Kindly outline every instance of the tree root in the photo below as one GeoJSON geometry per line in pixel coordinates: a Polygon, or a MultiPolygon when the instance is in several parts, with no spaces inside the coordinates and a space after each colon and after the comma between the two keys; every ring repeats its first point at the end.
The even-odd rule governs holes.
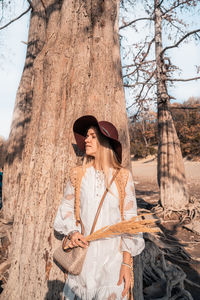
{"type": "Polygon", "coordinates": [[[195,283],[188,279],[185,279],[185,282],[189,283],[188,284],[197,288],[200,289],[200,285],[195,283]]]}
{"type": "MultiPolygon", "coordinates": [[[[184,287],[184,282],[186,279],[186,275],[180,267],[172,263],[166,259],[167,256],[171,256],[175,257],[176,255],[170,253],[171,247],[168,247],[168,253],[166,254],[162,245],[161,250],[154,242],[147,237],[151,236],[145,236],[146,241],[146,245],[145,250],[141,253],[142,259],[143,278],[144,290],[144,299],[147,300],[154,299],[165,300],[169,299],[173,300],[180,299],[190,300],[193,299],[191,295],[184,287]]],[[[181,251],[181,255],[185,255],[184,251],[181,251]]],[[[189,257],[186,258],[189,259],[189,257]]]]}
{"type": "Polygon", "coordinates": [[[177,210],[169,210],[165,208],[165,209],[159,204],[152,208],[152,212],[156,214],[160,219],[165,220],[179,220],[180,224],[184,224],[187,223],[187,224],[196,218],[199,217],[200,211],[200,202],[196,197],[192,196],[190,199],[188,206],[183,210],[175,211],[177,210]]]}

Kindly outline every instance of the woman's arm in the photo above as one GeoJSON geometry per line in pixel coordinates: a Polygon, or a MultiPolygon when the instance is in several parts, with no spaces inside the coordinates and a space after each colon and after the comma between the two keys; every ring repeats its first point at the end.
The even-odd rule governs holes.
{"type": "MultiPolygon", "coordinates": [[[[122,297],[123,297],[128,293],[131,282],[131,275],[132,269],[131,262],[132,256],[135,256],[139,254],[144,248],[144,240],[141,233],[137,235],[126,235],[122,236],[122,242],[123,260],[120,271],[120,274],[118,284],[119,286],[124,280],[124,289],[122,293],[122,297]]],[[[125,189],[124,210],[124,219],[127,220],[137,215],[137,208],[134,185],[131,172],[130,174],[129,172],[129,176],[127,184],[125,189]]]]}
{"type": "MultiPolygon", "coordinates": [[[[129,176],[125,190],[124,209],[124,220],[128,220],[137,215],[137,206],[136,202],[135,189],[133,180],[132,175],[133,174],[129,173],[129,176]]],[[[124,251],[128,252],[133,256],[139,255],[141,253],[145,246],[143,236],[140,232],[139,234],[131,235],[123,235],[122,238],[122,251],[124,251]]]]}
{"type": "Polygon", "coordinates": [[[63,234],[68,236],[70,238],[70,242],[66,245],[70,248],[77,247],[77,246],[84,247],[84,248],[88,246],[88,244],[84,237],[81,233],[81,228],[79,224],[77,227],[74,214],[74,210],[75,196],[74,188],[69,180],[65,189],[63,198],[61,204],[58,209],[54,224],[54,229],[59,232],[63,234]]]}
{"type": "Polygon", "coordinates": [[[65,235],[67,235],[71,232],[77,230],[77,231],[81,232],[81,228],[80,225],[76,226],[76,220],[74,214],[74,207],[75,197],[74,188],[71,183],[70,180],[67,184],[65,189],[63,198],[61,203],[58,209],[56,217],[54,223],[54,229],[59,232],[65,235]]]}

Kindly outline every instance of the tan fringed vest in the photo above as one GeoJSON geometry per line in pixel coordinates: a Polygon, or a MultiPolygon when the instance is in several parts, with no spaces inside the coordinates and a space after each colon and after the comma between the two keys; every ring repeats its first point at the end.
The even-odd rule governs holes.
{"type": "MultiPolygon", "coordinates": [[[[79,223],[80,221],[80,190],[82,178],[84,174],[82,166],[77,167],[73,168],[72,169],[70,173],[70,180],[75,190],[75,203],[74,207],[75,213],[76,222],[79,223]]],[[[124,208],[125,188],[128,180],[129,172],[127,169],[121,168],[115,179],[115,182],[118,190],[119,196],[119,204],[121,216],[122,221],[124,219],[123,214],[124,216],[124,208]]]]}

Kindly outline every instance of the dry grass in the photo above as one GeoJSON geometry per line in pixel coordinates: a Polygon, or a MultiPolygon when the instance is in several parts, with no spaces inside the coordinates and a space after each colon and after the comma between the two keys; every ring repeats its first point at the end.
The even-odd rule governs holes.
{"type": "Polygon", "coordinates": [[[145,219],[144,217],[148,215],[149,217],[152,214],[141,214],[143,215],[133,217],[129,220],[120,222],[116,224],[104,227],[87,236],[86,239],[88,241],[92,241],[118,235],[127,234],[135,234],[147,232],[149,233],[154,232],[158,232],[161,230],[157,227],[156,222],[159,220],[153,219],[145,219]]]}

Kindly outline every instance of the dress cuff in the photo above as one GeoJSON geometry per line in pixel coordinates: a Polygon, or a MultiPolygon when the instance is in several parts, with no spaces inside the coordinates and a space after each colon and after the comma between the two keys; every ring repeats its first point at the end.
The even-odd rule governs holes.
{"type": "Polygon", "coordinates": [[[134,235],[126,235],[122,237],[122,243],[121,250],[124,251],[128,252],[133,256],[139,255],[143,250],[145,246],[145,242],[144,241],[143,236],[140,232],[140,234],[134,235]]]}
{"type": "Polygon", "coordinates": [[[65,225],[65,224],[62,223],[64,222],[58,222],[60,221],[54,223],[54,229],[59,232],[65,235],[67,235],[71,232],[73,231],[77,231],[81,232],[81,227],[79,223],[77,227],[74,223],[74,227],[73,224],[70,226],[69,227],[69,223],[65,225]]]}

